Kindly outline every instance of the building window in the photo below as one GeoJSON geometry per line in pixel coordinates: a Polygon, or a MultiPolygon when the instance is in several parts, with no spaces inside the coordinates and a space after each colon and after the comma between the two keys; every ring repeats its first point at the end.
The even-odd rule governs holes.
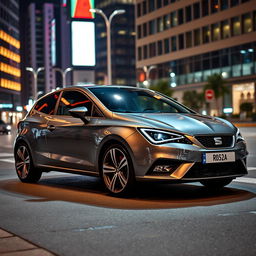
{"type": "Polygon", "coordinates": [[[143,55],[144,59],[147,59],[148,57],[148,49],[147,45],[144,45],[143,50],[143,55]]]}
{"type": "Polygon", "coordinates": [[[192,47],[192,32],[186,32],[186,48],[188,48],[192,47]]]}
{"type": "Polygon", "coordinates": [[[150,43],[149,46],[149,57],[151,58],[156,56],[156,44],[154,43],[150,43]]]}
{"type": "Polygon", "coordinates": [[[137,4],[137,17],[140,17],[141,15],[141,4],[139,4],[141,3],[137,4]]]}
{"type": "MultiPolygon", "coordinates": [[[[157,9],[161,8],[162,6],[162,0],[158,0],[156,1],[157,3],[157,9]]],[[[149,1],[152,1],[153,3],[154,0],[153,1],[151,0],[149,1]]]]}
{"type": "Polygon", "coordinates": [[[212,41],[218,41],[220,38],[220,30],[219,23],[214,23],[216,24],[211,25],[212,35],[212,41]]]}
{"type": "Polygon", "coordinates": [[[193,13],[194,19],[196,19],[200,18],[200,3],[199,2],[194,4],[193,5],[193,13]]]}
{"type": "Polygon", "coordinates": [[[256,31],[256,11],[254,11],[253,14],[253,22],[254,20],[253,24],[254,22],[253,28],[254,26],[254,31],[256,31]]]}
{"type": "Polygon", "coordinates": [[[177,41],[176,36],[172,36],[174,37],[171,37],[171,51],[176,51],[177,49],[177,41]]]}
{"type": "Polygon", "coordinates": [[[142,58],[142,50],[140,46],[138,49],[138,60],[141,60],[142,58]]]}
{"type": "Polygon", "coordinates": [[[149,20],[149,35],[155,34],[156,32],[156,24],[155,20],[151,20],[150,22],[149,20]]]}
{"type": "Polygon", "coordinates": [[[160,39],[157,43],[158,51],[158,55],[162,55],[163,53],[162,41],[160,39]]]}
{"type": "Polygon", "coordinates": [[[156,1],[148,0],[149,12],[151,12],[155,10],[155,2],[156,1]]]}
{"type": "Polygon", "coordinates": [[[220,8],[221,10],[225,10],[229,8],[228,3],[230,2],[227,0],[220,0],[220,8]]]}
{"type": "Polygon", "coordinates": [[[203,36],[202,34],[203,42],[204,43],[209,43],[210,39],[210,33],[209,26],[205,26],[205,28],[204,26],[202,32],[203,36]]]}
{"type": "Polygon", "coordinates": [[[219,7],[218,2],[218,0],[213,0],[209,1],[211,2],[211,13],[215,13],[218,12],[219,7]]]}
{"type": "Polygon", "coordinates": [[[169,0],[163,0],[163,5],[165,6],[169,4],[169,0]]]}
{"type": "Polygon", "coordinates": [[[184,34],[179,34],[178,39],[179,37],[179,50],[185,49],[184,48],[184,34]]]}
{"type": "Polygon", "coordinates": [[[202,0],[202,15],[203,17],[208,15],[209,13],[209,4],[208,0],[202,0]]]}
{"type": "Polygon", "coordinates": [[[170,51],[170,45],[169,47],[170,43],[169,42],[169,38],[165,38],[167,39],[164,39],[164,50],[165,54],[169,53],[170,51]]]}
{"type": "Polygon", "coordinates": [[[138,34],[138,38],[140,39],[142,34],[141,33],[141,25],[139,25],[137,26],[138,34]]]}
{"type": "Polygon", "coordinates": [[[170,27],[170,20],[169,15],[164,15],[163,19],[164,21],[163,20],[164,30],[171,28],[170,27]]]}
{"type": "Polygon", "coordinates": [[[188,22],[192,20],[192,13],[191,6],[188,6],[185,8],[186,12],[186,22],[188,22]]]}
{"type": "Polygon", "coordinates": [[[177,12],[175,11],[173,12],[172,12],[170,16],[171,20],[171,27],[173,27],[177,26],[178,21],[177,16],[177,12]]]}
{"type": "Polygon", "coordinates": [[[227,20],[223,21],[221,23],[221,38],[224,39],[229,38],[230,36],[230,28],[229,21],[227,20]]]}
{"type": "Polygon", "coordinates": [[[183,9],[179,9],[178,12],[178,23],[179,25],[183,24],[184,20],[183,9]]]}
{"type": "Polygon", "coordinates": [[[143,26],[143,36],[146,37],[147,35],[147,23],[144,23],[143,26]]]}
{"type": "Polygon", "coordinates": [[[248,13],[243,15],[242,14],[243,33],[247,33],[252,32],[252,21],[250,13],[248,13]]]}
{"type": "Polygon", "coordinates": [[[200,29],[195,29],[194,32],[194,46],[196,46],[200,45],[201,41],[200,34],[200,29]]]}
{"type": "Polygon", "coordinates": [[[147,12],[147,5],[146,1],[143,1],[142,4],[143,14],[144,16],[147,12]]]}
{"type": "Polygon", "coordinates": [[[235,17],[231,19],[232,32],[232,36],[236,36],[241,34],[241,26],[239,17],[235,17]]]}
{"type": "Polygon", "coordinates": [[[162,32],[163,30],[163,17],[159,17],[161,18],[157,18],[157,32],[162,32]]]}
{"type": "Polygon", "coordinates": [[[230,0],[230,4],[232,8],[233,7],[239,4],[239,0],[230,0]]]}

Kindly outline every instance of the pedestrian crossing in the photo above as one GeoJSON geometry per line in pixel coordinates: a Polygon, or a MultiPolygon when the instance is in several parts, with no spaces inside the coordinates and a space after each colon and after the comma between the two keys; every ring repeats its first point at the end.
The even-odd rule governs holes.
{"type": "Polygon", "coordinates": [[[13,163],[15,162],[14,159],[13,153],[0,153],[0,162],[13,163]]]}

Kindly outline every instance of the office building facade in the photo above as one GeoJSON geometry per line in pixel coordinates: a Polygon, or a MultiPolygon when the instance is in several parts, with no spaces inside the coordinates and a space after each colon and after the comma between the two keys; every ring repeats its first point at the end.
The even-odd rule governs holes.
{"type": "MultiPolygon", "coordinates": [[[[108,18],[114,10],[123,9],[126,11],[125,13],[114,17],[111,26],[111,45],[112,67],[112,83],[115,84],[126,85],[124,84],[132,85],[136,85],[135,66],[135,16],[134,18],[135,11],[134,0],[95,0],[95,8],[102,9],[108,18]]],[[[95,18],[96,28],[96,83],[101,84],[106,84],[107,68],[107,43],[105,22],[101,16],[96,14],[95,18]]]]}
{"type": "Polygon", "coordinates": [[[21,74],[20,69],[20,57],[19,24],[19,1],[15,0],[2,0],[0,3],[0,118],[6,122],[11,123],[16,123],[21,116],[20,112],[20,97],[21,87],[20,78],[21,74]]]}
{"type": "MultiPolygon", "coordinates": [[[[171,87],[173,87],[175,97],[182,102],[182,98],[185,91],[192,90],[202,91],[208,77],[213,74],[218,73],[227,81],[227,86],[231,91],[222,99],[223,109],[232,109],[232,114],[238,114],[240,104],[244,102],[255,103],[256,63],[256,8],[255,1],[251,0],[175,0],[136,0],[136,66],[138,75],[142,72],[143,67],[149,67],[155,64],[156,68],[150,73],[151,79],[168,79],[171,87]]],[[[215,113],[214,104],[211,115],[215,113]]]]}

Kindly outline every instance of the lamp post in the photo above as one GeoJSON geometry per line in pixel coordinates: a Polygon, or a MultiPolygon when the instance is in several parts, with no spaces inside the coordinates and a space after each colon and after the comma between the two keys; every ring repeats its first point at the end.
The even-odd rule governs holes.
{"type": "Polygon", "coordinates": [[[66,68],[64,71],[60,68],[55,67],[54,70],[60,72],[62,76],[62,87],[65,88],[66,88],[66,74],[74,69],[71,67],[66,68]]]}
{"type": "Polygon", "coordinates": [[[146,75],[146,80],[142,83],[146,86],[149,86],[149,79],[150,73],[152,70],[157,68],[157,66],[155,65],[154,65],[147,67],[148,66],[143,66],[143,71],[144,71],[146,75]]]}
{"type": "Polygon", "coordinates": [[[26,71],[28,71],[32,73],[34,78],[34,83],[33,94],[33,98],[35,102],[37,99],[38,94],[37,91],[38,93],[37,87],[38,73],[46,69],[44,67],[40,67],[36,69],[38,70],[35,70],[31,67],[26,67],[26,71]]]}
{"type": "Polygon", "coordinates": [[[125,10],[121,9],[113,11],[111,15],[109,16],[109,20],[107,17],[104,12],[100,9],[90,9],[90,12],[95,13],[101,15],[104,19],[106,27],[107,37],[107,69],[108,83],[109,85],[112,84],[112,75],[111,50],[111,23],[114,16],[119,15],[125,13],[125,10]]]}

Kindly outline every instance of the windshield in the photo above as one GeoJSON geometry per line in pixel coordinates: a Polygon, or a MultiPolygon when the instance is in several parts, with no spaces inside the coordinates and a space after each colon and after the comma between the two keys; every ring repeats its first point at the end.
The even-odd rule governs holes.
{"type": "Polygon", "coordinates": [[[114,112],[129,113],[182,113],[192,113],[190,110],[162,95],[154,93],[148,90],[142,90],[135,88],[105,88],[90,88],[90,91],[110,110],[114,112]]]}

